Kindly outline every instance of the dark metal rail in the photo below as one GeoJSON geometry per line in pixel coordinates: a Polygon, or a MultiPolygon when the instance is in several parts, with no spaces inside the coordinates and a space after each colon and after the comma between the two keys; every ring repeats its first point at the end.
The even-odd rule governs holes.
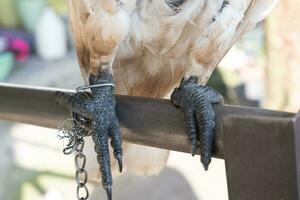
{"type": "MultiPolygon", "coordinates": [[[[190,148],[187,142],[186,136],[184,132],[182,116],[180,110],[176,109],[168,100],[149,99],[137,97],[117,96],[117,113],[121,123],[122,128],[128,129],[131,131],[123,131],[122,135],[124,139],[134,143],[185,152],[189,152],[190,148]]],[[[57,105],[55,99],[55,95],[57,91],[61,91],[71,93],[76,92],[71,90],[56,89],[52,88],[30,87],[6,84],[0,84],[0,120],[6,120],[40,126],[57,129],[59,123],[71,117],[68,110],[57,105]]],[[[215,156],[219,158],[223,158],[223,152],[222,133],[220,120],[227,115],[237,114],[245,117],[256,116],[265,116],[274,118],[274,120],[287,117],[293,117],[293,114],[280,112],[262,110],[254,108],[245,108],[229,106],[217,106],[215,108],[217,115],[217,120],[215,152],[215,156]]]]}
{"type": "MultiPolygon", "coordinates": [[[[214,157],[225,159],[230,199],[298,199],[298,185],[300,178],[300,126],[299,117],[292,113],[265,110],[253,108],[220,105],[214,107],[216,114],[216,137],[214,151],[214,157]]],[[[184,132],[181,112],[167,100],[163,100],[135,97],[117,96],[117,113],[121,123],[122,137],[127,141],[144,145],[185,152],[189,152],[190,148],[184,132]]],[[[57,105],[55,99],[57,90],[71,93],[76,91],[49,88],[27,87],[14,85],[0,84],[0,119],[52,128],[58,128],[58,123],[71,117],[69,111],[57,105]]]]}

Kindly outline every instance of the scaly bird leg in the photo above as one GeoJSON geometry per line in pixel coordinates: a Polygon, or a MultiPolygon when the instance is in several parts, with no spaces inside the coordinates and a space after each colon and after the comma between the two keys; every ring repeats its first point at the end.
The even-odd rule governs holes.
{"type": "Polygon", "coordinates": [[[92,96],[82,95],[82,93],[78,93],[73,95],[58,93],[59,103],[70,109],[72,112],[77,113],[81,116],[92,119],[92,130],[93,134],[92,137],[95,144],[95,150],[97,154],[97,159],[100,165],[100,169],[102,178],[102,184],[107,193],[108,200],[112,200],[112,178],[110,161],[108,140],[111,138],[111,145],[114,151],[114,156],[117,160],[119,164],[119,170],[122,171],[122,143],[119,126],[119,122],[116,116],[115,108],[116,104],[115,98],[113,94],[113,87],[109,84],[113,84],[113,76],[109,72],[104,70],[97,76],[91,74],[89,78],[90,85],[98,86],[91,89],[92,91],[92,96]]]}
{"type": "Polygon", "coordinates": [[[223,97],[211,88],[206,86],[198,85],[198,80],[195,76],[190,78],[182,81],[179,88],[176,88],[172,94],[171,99],[172,103],[177,106],[182,110],[184,116],[184,120],[185,130],[188,135],[189,140],[192,146],[192,154],[194,157],[197,148],[200,148],[201,160],[205,170],[208,170],[208,167],[211,161],[213,146],[214,138],[214,134],[213,130],[215,126],[214,117],[215,119],[215,114],[211,104],[223,103],[223,97]]]}

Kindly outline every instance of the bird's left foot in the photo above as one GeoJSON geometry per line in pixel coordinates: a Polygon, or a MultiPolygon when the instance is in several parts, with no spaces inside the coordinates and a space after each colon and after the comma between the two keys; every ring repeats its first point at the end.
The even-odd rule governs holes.
{"type": "Polygon", "coordinates": [[[117,118],[115,110],[116,102],[113,93],[113,77],[108,71],[102,71],[99,76],[91,75],[89,79],[90,83],[92,92],[91,94],[83,92],[79,92],[75,94],[57,93],[57,100],[58,104],[64,106],[72,111],[73,115],[78,116],[77,118],[84,118],[92,121],[91,126],[92,137],[95,143],[95,150],[97,154],[97,159],[100,165],[100,169],[102,178],[102,184],[107,193],[108,200],[112,200],[112,177],[110,160],[109,149],[109,138],[114,152],[114,157],[118,161],[120,173],[122,170],[122,143],[119,126],[119,122],[117,118]]]}
{"type": "Polygon", "coordinates": [[[174,105],[179,107],[182,111],[184,116],[184,120],[185,130],[188,135],[189,141],[192,147],[191,152],[193,156],[195,155],[197,148],[200,148],[201,161],[203,165],[205,170],[207,170],[211,160],[213,148],[214,136],[215,118],[215,114],[212,105],[213,104],[223,103],[223,97],[218,93],[211,88],[206,86],[198,85],[198,80],[195,76],[190,78],[182,81],[179,87],[175,89],[171,96],[171,100],[174,105]]]}

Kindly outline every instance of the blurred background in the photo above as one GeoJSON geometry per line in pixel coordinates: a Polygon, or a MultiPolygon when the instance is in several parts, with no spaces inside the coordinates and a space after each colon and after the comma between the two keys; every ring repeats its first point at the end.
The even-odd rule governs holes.
{"type": "MultiPolygon", "coordinates": [[[[297,0],[286,0],[280,2],[269,18],[248,34],[230,51],[210,80],[209,84],[221,92],[226,98],[226,103],[297,112],[300,106],[300,16],[298,12],[300,6],[297,0]]],[[[64,0],[0,0],[0,82],[67,88],[75,88],[83,84],[76,58],[75,52],[67,22],[67,8],[64,0]]],[[[62,144],[57,138],[57,130],[48,129],[32,126],[7,122],[0,122],[0,200],[64,200],[75,199],[76,185],[74,181],[74,169],[73,156],[66,156],[62,154],[62,144]]],[[[167,168],[158,176],[148,177],[140,177],[126,173],[115,179],[114,192],[114,200],[144,199],[175,200],[187,199],[192,200],[213,200],[228,199],[224,161],[215,159],[207,173],[203,171],[198,157],[194,158],[188,155],[176,152],[172,152],[167,168]]],[[[99,185],[90,184],[91,199],[106,199],[99,185]]]]}

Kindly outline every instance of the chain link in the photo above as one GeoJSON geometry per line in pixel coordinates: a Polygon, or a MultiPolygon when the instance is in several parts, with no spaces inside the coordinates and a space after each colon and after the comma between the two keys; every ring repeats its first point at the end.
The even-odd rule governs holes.
{"type": "Polygon", "coordinates": [[[86,170],[85,171],[86,161],[86,157],[83,153],[84,143],[85,145],[84,137],[89,136],[91,133],[87,127],[88,121],[86,119],[78,117],[78,115],[73,115],[73,119],[71,120],[73,123],[71,128],[70,129],[66,128],[63,126],[61,132],[64,134],[58,136],[59,139],[63,139],[67,138],[68,142],[67,146],[63,149],[64,154],[68,155],[74,153],[72,152],[76,152],[75,158],[74,159],[76,171],[75,176],[75,180],[77,184],[77,186],[76,195],[78,200],[88,200],[89,196],[89,192],[87,186],[86,186],[88,179],[88,174],[86,170]]]}
{"type": "Polygon", "coordinates": [[[76,149],[77,153],[74,160],[75,160],[75,165],[76,169],[75,178],[77,185],[77,193],[76,191],[77,199],[80,200],[87,200],[89,196],[89,192],[87,187],[86,184],[88,179],[88,175],[86,170],[85,169],[86,161],[86,157],[82,152],[83,147],[84,145],[84,141],[81,149],[76,149]]]}

